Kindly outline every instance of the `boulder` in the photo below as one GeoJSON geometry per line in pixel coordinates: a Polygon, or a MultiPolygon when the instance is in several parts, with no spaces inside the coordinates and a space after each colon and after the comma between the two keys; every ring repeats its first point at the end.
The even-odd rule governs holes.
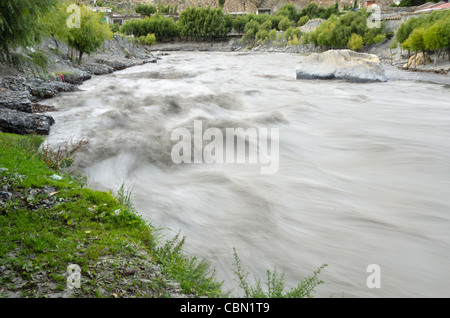
{"type": "Polygon", "coordinates": [[[303,33],[308,33],[316,30],[316,28],[322,24],[325,20],[320,18],[316,18],[308,21],[307,23],[300,27],[300,29],[302,32],[303,33]]]}
{"type": "Polygon", "coordinates": [[[427,63],[431,63],[432,62],[430,57],[427,55],[424,56],[424,52],[423,54],[422,52],[417,54],[417,58],[416,55],[411,56],[407,63],[402,67],[405,68],[410,68],[415,66],[413,65],[419,66],[417,65],[422,65],[427,63]]]}
{"type": "Polygon", "coordinates": [[[95,59],[95,63],[102,64],[106,65],[113,68],[115,70],[113,71],[122,70],[136,65],[133,61],[125,59],[95,59]]]}
{"type": "Polygon", "coordinates": [[[60,81],[46,81],[39,79],[35,78],[29,80],[29,90],[32,95],[38,98],[52,98],[56,96],[61,92],[70,92],[77,91],[80,89],[74,84],[68,83],[60,81]]]}
{"type": "Polygon", "coordinates": [[[374,54],[360,53],[350,50],[330,50],[322,53],[314,53],[304,57],[298,64],[296,70],[296,75],[297,79],[341,79],[353,82],[386,82],[385,70],[378,57],[374,54]]]}
{"type": "Polygon", "coordinates": [[[114,72],[114,68],[105,64],[95,63],[86,63],[88,64],[83,64],[81,67],[83,70],[92,75],[102,75],[109,74],[114,72]]]}
{"type": "Polygon", "coordinates": [[[85,81],[91,79],[92,75],[87,72],[79,69],[73,69],[72,71],[64,73],[64,81],[67,83],[74,84],[76,85],[81,84],[85,81]]]}
{"type": "Polygon", "coordinates": [[[2,76],[4,77],[0,77],[0,89],[6,89],[14,91],[27,91],[30,89],[29,85],[27,81],[24,77],[16,76],[2,76]]]}
{"type": "Polygon", "coordinates": [[[50,127],[54,124],[54,120],[51,116],[39,114],[32,114],[10,109],[0,109],[0,131],[2,132],[20,134],[33,134],[48,135],[50,132],[50,127]]]}
{"type": "Polygon", "coordinates": [[[23,112],[32,113],[32,103],[30,100],[30,93],[27,91],[18,91],[2,88],[0,88],[0,109],[4,108],[6,109],[17,110],[23,112]]]}

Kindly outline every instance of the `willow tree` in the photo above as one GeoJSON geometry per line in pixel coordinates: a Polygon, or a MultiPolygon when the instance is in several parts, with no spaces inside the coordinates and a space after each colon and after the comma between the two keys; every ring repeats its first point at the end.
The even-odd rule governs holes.
{"type": "Polygon", "coordinates": [[[69,30],[68,40],[68,44],[79,52],[78,64],[81,64],[83,54],[91,54],[97,51],[107,39],[111,39],[113,35],[108,25],[104,22],[101,14],[93,12],[85,7],[81,7],[81,18],[80,27],[73,28],[69,30]]]}
{"type": "Polygon", "coordinates": [[[20,47],[26,47],[32,45],[42,38],[43,32],[42,28],[39,22],[39,16],[46,12],[53,7],[57,0],[0,0],[0,57],[6,58],[9,62],[10,51],[20,47]]]}
{"type": "Polygon", "coordinates": [[[53,39],[57,49],[59,49],[59,41],[66,42],[69,34],[69,29],[66,22],[70,15],[70,13],[66,11],[70,2],[59,2],[59,3],[43,14],[42,14],[40,18],[40,22],[43,27],[44,32],[53,39]]]}

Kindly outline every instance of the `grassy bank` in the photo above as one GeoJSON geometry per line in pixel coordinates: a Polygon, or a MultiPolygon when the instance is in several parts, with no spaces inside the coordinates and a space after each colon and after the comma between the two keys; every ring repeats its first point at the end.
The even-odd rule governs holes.
{"type": "MultiPolygon", "coordinates": [[[[133,298],[230,297],[230,292],[221,290],[223,282],[218,282],[208,261],[194,256],[186,256],[183,252],[184,237],[175,236],[171,238],[162,237],[160,230],[144,220],[134,209],[130,199],[130,192],[123,186],[115,194],[87,189],[84,177],[70,170],[71,155],[85,146],[84,142],[70,143],[62,149],[52,149],[42,144],[45,137],[30,135],[24,136],[4,133],[0,133],[0,298],[67,298],[71,297],[82,298],[133,298]]],[[[267,272],[267,282],[263,283],[259,280],[252,286],[235,250],[236,281],[246,297],[255,298],[291,298],[312,297],[316,286],[322,283],[318,276],[324,265],[289,291],[285,292],[285,278],[275,270],[267,272]]]]}
{"type": "MultiPolygon", "coordinates": [[[[221,295],[221,284],[214,279],[206,262],[198,259],[185,257],[182,252],[183,239],[176,237],[161,244],[162,239],[158,230],[141,218],[134,210],[128,199],[126,188],[115,195],[86,188],[82,177],[63,171],[61,157],[37,150],[44,138],[37,136],[21,136],[9,134],[0,134],[0,182],[1,186],[0,219],[0,297],[197,297],[201,296],[216,297],[221,295]],[[67,272],[70,264],[78,264],[80,271],[80,288],[69,288],[67,278],[74,273],[67,272]]],[[[69,164],[71,158],[64,158],[69,164]]]]}

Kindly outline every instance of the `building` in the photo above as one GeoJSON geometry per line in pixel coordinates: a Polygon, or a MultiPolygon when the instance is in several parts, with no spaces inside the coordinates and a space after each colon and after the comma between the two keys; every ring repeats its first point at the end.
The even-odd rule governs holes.
{"type": "Polygon", "coordinates": [[[372,5],[376,4],[376,1],[374,0],[365,0],[363,6],[364,7],[366,8],[371,6],[372,5]]]}
{"type": "Polygon", "coordinates": [[[145,16],[140,14],[124,14],[115,12],[111,12],[106,14],[106,22],[109,23],[121,25],[127,21],[129,20],[140,19],[145,18],[145,16]]]}
{"type": "Polygon", "coordinates": [[[258,15],[265,14],[269,14],[270,16],[271,12],[271,9],[263,8],[259,8],[258,10],[257,8],[256,14],[258,15]]]}

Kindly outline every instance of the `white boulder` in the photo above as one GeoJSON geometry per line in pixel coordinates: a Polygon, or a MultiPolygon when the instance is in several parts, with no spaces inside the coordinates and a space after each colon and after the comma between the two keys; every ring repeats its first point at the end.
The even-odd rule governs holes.
{"type": "Polygon", "coordinates": [[[304,57],[298,64],[296,70],[296,75],[297,79],[341,79],[353,82],[387,82],[384,68],[377,55],[364,53],[360,53],[350,50],[330,50],[322,53],[314,53],[304,57]]]}

